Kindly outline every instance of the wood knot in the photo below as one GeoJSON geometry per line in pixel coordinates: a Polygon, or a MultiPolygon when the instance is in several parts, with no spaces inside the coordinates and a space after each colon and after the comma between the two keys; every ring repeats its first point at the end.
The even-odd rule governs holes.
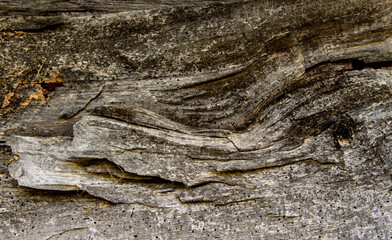
{"type": "Polygon", "coordinates": [[[356,123],[349,115],[345,114],[343,115],[335,117],[337,118],[335,123],[331,126],[332,133],[336,149],[341,149],[342,145],[345,145],[349,143],[349,142],[352,138],[357,124],[356,123]]]}

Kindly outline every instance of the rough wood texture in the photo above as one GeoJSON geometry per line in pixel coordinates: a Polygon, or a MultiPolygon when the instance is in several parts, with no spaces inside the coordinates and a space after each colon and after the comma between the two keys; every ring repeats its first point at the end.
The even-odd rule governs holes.
{"type": "Polygon", "coordinates": [[[286,1],[113,1],[2,1],[0,5],[0,72],[0,111],[1,175],[0,239],[331,239],[390,239],[392,235],[392,151],[392,0],[286,1]]]}

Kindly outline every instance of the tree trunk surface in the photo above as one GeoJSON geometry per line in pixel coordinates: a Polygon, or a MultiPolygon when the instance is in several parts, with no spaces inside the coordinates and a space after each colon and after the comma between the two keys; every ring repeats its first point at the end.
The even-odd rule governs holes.
{"type": "Polygon", "coordinates": [[[298,239],[392,239],[392,0],[311,0],[251,0],[247,1],[231,0],[156,0],[124,1],[112,0],[48,1],[0,0],[0,148],[1,152],[0,187],[0,239],[298,239]]]}

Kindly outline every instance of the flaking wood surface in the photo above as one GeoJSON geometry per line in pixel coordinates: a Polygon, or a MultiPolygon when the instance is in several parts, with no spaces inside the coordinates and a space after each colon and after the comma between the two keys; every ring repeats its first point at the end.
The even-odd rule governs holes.
{"type": "Polygon", "coordinates": [[[0,1],[0,146],[2,167],[0,171],[0,239],[390,239],[392,235],[392,151],[392,0],[343,1],[266,1],[113,1],[0,1]]]}

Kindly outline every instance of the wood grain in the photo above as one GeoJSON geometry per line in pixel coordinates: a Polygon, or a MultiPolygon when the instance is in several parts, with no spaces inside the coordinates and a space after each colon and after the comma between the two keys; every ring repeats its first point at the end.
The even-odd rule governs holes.
{"type": "Polygon", "coordinates": [[[0,238],[9,239],[351,239],[389,239],[392,235],[391,173],[392,114],[392,2],[388,0],[353,1],[131,1],[41,1],[0,1],[0,122],[1,176],[0,238]]]}

